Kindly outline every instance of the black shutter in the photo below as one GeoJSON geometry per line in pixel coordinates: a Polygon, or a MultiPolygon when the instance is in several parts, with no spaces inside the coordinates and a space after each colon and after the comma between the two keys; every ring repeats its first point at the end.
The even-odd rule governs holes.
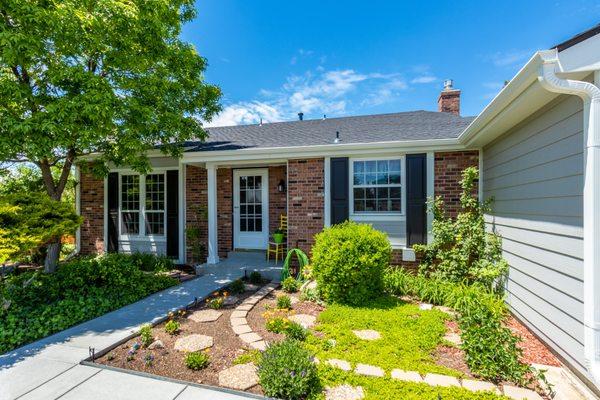
{"type": "Polygon", "coordinates": [[[349,178],[348,173],[349,165],[349,161],[347,157],[341,158],[331,158],[330,163],[330,178],[331,216],[330,221],[332,225],[346,221],[349,217],[349,178]]]}
{"type": "Polygon", "coordinates": [[[408,246],[415,244],[426,243],[427,232],[426,223],[426,213],[427,209],[426,200],[426,154],[412,154],[406,156],[407,182],[407,238],[408,246]]]}
{"type": "Polygon", "coordinates": [[[107,185],[107,204],[108,210],[107,217],[108,215],[107,228],[107,252],[118,252],[118,225],[119,207],[118,203],[119,195],[118,191],[119,185],[118,178],[119,180],[119,173],[113,172],[108,174],[107,185]]]}
{"type": "Polygon", "coordinates": [[[167,183],[166,187],[167,209],[166,235],[167,245],[167,256],[175,258],[179,258],[179,220],[178,216],[179,202],[178,179],[178,170],[169,170],[167,173],[167,183]]]}

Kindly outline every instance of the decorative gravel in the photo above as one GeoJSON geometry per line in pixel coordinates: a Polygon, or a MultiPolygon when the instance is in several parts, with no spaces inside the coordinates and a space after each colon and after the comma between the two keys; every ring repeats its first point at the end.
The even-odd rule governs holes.
{"type": "Polygon", "coordinates": [[[326,400],[359,400],[364,398],[364,393],[362,387],[359,386],[355,387],[346,384],[331,388],[326,388],[325,395],[326,400]]]}

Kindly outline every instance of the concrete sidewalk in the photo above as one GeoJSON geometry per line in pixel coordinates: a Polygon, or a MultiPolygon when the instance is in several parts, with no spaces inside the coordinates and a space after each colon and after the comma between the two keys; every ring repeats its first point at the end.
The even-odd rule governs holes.
{"type": "Polygon", "coordinates": [[[80,365],[78,364],[88,357],[90,346],[98,352],[136,333],[141,325],[158,321],[170,311],[183,307],[244,275],[244,270],[258,270],[265,275],[277,279],[280,268],[265,262],[263,257],[250,253],[228,259],[216,265],[205,267],[206,275],[154,294],[140,301],[7,353],[0,355],[0,400],[29,399],[119,399],[159,399],[163,400],[196,398],[201,399],[240,399],[241,397],[221,392],[145,377],[80,365]],[[200,395],[211,392],[206,397],[200,395]]]}

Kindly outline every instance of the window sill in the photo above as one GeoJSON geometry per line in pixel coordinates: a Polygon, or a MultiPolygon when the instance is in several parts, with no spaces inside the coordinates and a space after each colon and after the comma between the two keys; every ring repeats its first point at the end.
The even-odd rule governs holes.
{"type": "Polygon", "coordinates": [[[153,235],[148,236],[132,235],[131,236],[127,235],[122,235],[120,236],[119,237],[119,241],[147,241],[166,242],[166,237],[163,235],[159,236],[153,235]]]}

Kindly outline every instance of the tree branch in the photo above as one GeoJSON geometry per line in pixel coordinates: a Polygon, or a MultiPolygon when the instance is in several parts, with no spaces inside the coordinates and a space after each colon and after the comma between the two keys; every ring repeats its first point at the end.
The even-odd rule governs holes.
{"type": "Polygon", "coordinates": [[[58,183],[55,190],[55,196],[58,198],[55,200],[60,200],[61,197],[66,186],[72,165],[75,158],[76,153],[74,149],[69,149],[64,163],[58,183]]]}
{"type": "Polygon", "coordinates": [[[45,159],[37,162],[36,163],[40,169],[42,174],[42,178],[48,194],[51,198],[55,200],[60,200],[56,198],[56,188],[48,160],[45,159]]]}

